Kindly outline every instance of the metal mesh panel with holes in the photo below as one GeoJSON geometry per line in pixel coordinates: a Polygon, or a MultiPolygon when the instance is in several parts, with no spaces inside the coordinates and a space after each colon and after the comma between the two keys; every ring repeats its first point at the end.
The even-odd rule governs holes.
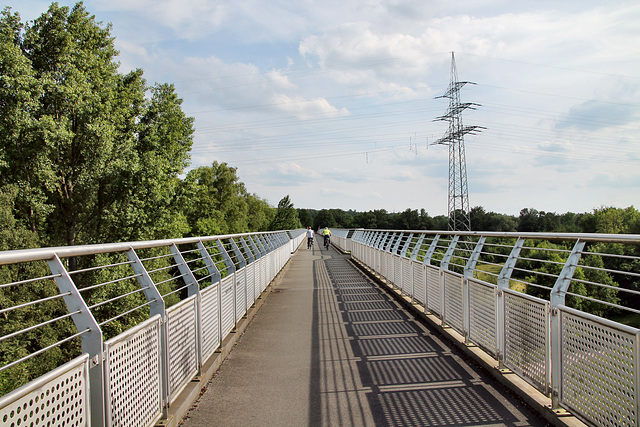
{"type": "Polygon", "coordinates": [[[162,416],[162,394],[160,369],[161,335],[160,315],[157,315],[124,333],[104,343],[105,353],[105,369],[106,395],[108,399],[106,411],[107,425],[121,426],[130,425],[151,426],[162,416]]]}
{"type": "Polygon", "coordinates": [[[463,309],[463,276],[459,274],[445,271],[444,276],[445,305],[444,310],[444,321],[455,330],[464,335],[465,331],[463,309]]]}
{"type": "Polygon", "coordinates": [[[387,273],[387,255],[386,253],[381,251],[380,254],[380,269],[378,270],[383,277],[387,279],[388,274],[387,273]]]}
{"type": "Polygon", "coordinates": [[[246,268],[243,268],[236,273],[236,309],[235,322],[237,323],[246,313],[246,295],[247,291],[246,286],[246,268]]]}
{"type": "Polygon", "coordinates": [[[266,257],[266,265],[265,263],[266,273],[265,288],[269,285],[273,277],[272,270],[273,272],[273,254],[271,251],[266,257]]]}
{"type": "Polygon", "coordinates": [[[389,253],[387,253],[387,266],[388,278],[391,283],[395,283],[396,279],[395,278],[395,271],[396,273],[395,264],[395,256],[389,253]]]}
{"type": "Polygon", "coordinates": [[[515,293],[505,290],[504,294],[505,330],[505,344],[504,365],[520,375],[542,392],[546,393],[548,388],[547,377],[549,353],[548,340],[549,335],[548,328],[548,321],[549,303],[527,295],[515,293]]]}
{"type": "Polygon", "coordinates": [[[247,284],[246,307],[249,308],[251,307],[257,298],[256,287],[255,282],[256,284],[255,277],[255,267],[257,263],[253,262],[246,267],[245,266],[246,282],[247,284]]]}
{"type": "Polygon", "coordinates": [[[0,424],[4,426],[34,426],[61,425],[77,427],[90,425],[89,413],[88,356],[85,354],[50,372],[22,387],[0,398],[0,424]]]}
{"type": "Polygon", "coordinates": [[[561,404],[595,424],[601,426],[635,426],[638,422],[638,390],[636,382],[636,374],[638,367],[637,352],[638,344],[638,332],[609,326],[598,321],[595,317],[584,313],[570,312],[561,309],[560,314],[562,345],[561,370],[562,374],[560,397],[561,404]]]}
{"type": "Polygon", "coordinates": [[[266,271],[266,263],[267,261],[265,256],[264,256],[260,258],[259,263],[259,290],[261,294],[267,286],[266,271]]]}
{"type": "Polygon", "coordinates": [[[473,279],[469,279],[469,339],[493,356],[497,357],[497,342],[496,331],[497,327],[496,316],[497,286],[481,282],[473,279]]]}
{"type": "Polygon", "coordinates": [[[394,275],[393,282],[396,286],[401,288],[403,283],[402,280],[402,258],[398,255],[394,255],[392,256],[394,271],[394,275]]]}
{"type": "Polygon", "coordinates": [[[427,309],[439,315],[442,313],[441,302],[440,277],[440,271],[438,268],[430,266],[426,266],[427,282],[427,309]]]}
{"type": "Polygon", "coordinates": [[[413,288],[412,284],[413,280],[412,273],[412,263],[410,259],[402,257],[401,259],[402,267],[402,282],[401,286],[402,290],[406,295],[413,296],[413,288]]]}
{"type": "Polygon", "coordinates": [[[221,285],[221,337],[223,341],[233,329],[235,325],[234,316],[234,278],[232,274],[223,279],[221,285]]]}
{"type": "Polygon", "coordinates": [[[422,264],[412,260],[413,276],[413,297],[420,305],[424,306],[426,299],[426,287],[425,268],[422,264]]]}
{"type": "Polygon", "coordinates": [[[201,292],[201,302],[202,348],[203,362],[207,360],[210,355],[220,346],[220,336],[219,301],[219,295],[220,283],[208,287],[201,292]]]}
{"type": "Polygon", "coordinates": [[[170,403],[174,400],[186,385],[197,372],[197,338],[196,331],[197,297],[194,295],[167,310],[167,323],[169,346],[169,385],[170,403]]]}

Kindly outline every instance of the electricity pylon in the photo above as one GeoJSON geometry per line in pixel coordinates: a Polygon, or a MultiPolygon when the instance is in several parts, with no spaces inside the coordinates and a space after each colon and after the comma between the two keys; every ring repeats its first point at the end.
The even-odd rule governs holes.
{"type": "Polygon", "coordinates": [[[465,152],[464,135],[469,134],[475,134],[486,128],[479,126],[462,126],[462,112],[466,109],[474,109],[480,104],[470,103],[460,103],[460,89],[466,84],[476,84],[468,81],[458,81],[454,54],[452,51],[450,84],[444,95],[436,98],[449,98],[449,106],[446,113],[433,121],[445,121],[449,123],[449,128],[445,135],[432,144],[448,145],[449,149],[448,211],[449,229],[456,231],[471,231],[465,152]]]}

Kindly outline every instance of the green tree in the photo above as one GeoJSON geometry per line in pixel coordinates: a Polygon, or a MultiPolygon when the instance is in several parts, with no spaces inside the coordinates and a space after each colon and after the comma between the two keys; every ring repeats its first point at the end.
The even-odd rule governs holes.
{"type": "Polygon", "coordinates": [[[536,209],[530,208],[523,208],[520,212],[517,229],[518,232],[535,232],[540,231],[540,224],[539,213],[536,209]]]}
{"type": "Polygon", "coordinates": [[[298,214],[298,213],[290,199],[289,195],[287,195],[281,199],[278,204],[276,213],[269,227],[270,230],[285,230],[302,228],[298,214]]]}
{"type": "Polygon", "coordinates": [[[254,194],[247,197],[248,213],[248,231],[252,232],[263,231],[267,231],[272,220],[275,214],[275,209],[269,205],[267,201],[254,194]]]}
{"type": "Polygon", "coordinates": [[[253,195],[249,195],[244,186],[236,174],[236,168],[214,161],[211,166],[200,167],[190,171],[180,186],[180,206],[186,217],[191,235],[200,236],[235,233],[263,230],[272,222],[272,208],[264,201],[253,195]]]}
{"type": "Polygon", "coordinates": [[[313,218],[310,213],[309,210],[305,209],[297,209],[298,213],[299,220],[303,227],[312,226],[313,222],[313,218]]]}
{"type": "Polygon", "coordinates": [[[327,227],[335,227],[338,225],[330,210],[324,209],[320,210],[314,219],[313,228],[316,229],[327,227]]]}
{"type": "Polygon", "coordinates": [[[0,107],[2,111],[0,122],[0,185],[15,184],[19,190],[15,200],[16,218],[38,234],[43,245],[69,245],[122,240],[180,236],[186,228],[186,221],[176,209],[175,196],[180,174],[188,163],[193,131],[192,122],[181,110],[181,102],[171,85],[158,85],[150,89],[150,97],[146,98],[147,87],[140,70],[120,75],[110,25],[103,26],[78,3],[72,9],[54,4],[30,26],[22,26],[18,15],[5,8],[0,23],[0,107]]]}
{"type": "Polygon", "coordinates": [[[105,211],[103,223],[111,225],[107,230],[103,227],[96,230],[101,241],[124,240],[139,240],[180,237],[189,230],[185,216],[179,209],[176,198],[181,181],[179,177],[189,162],[192,143],[193,127],[193,118],[187,117],[181,109],[182,100],[176,94],[173,85],[163,84],[151,87],[151,98],[145,101],[137,132],[135,169],[115,181],[115,185],[128,196],[105,211]],[[121,233],[118,237],[114,232],[121,233]]]}

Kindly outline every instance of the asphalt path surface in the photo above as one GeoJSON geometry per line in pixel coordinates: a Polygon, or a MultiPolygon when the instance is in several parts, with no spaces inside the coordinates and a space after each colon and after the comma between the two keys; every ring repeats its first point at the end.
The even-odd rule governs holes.
{"type": "Polygon", "coordinates": [[[341,255],[333,249],[323,250],[317,239],[312,250],[306,249],[306,241],[293,256],[288,268],[201,396],[184,420],[184,426],[530,426],[546,426],[547,422],[499,384],[432,329],[406,312],[393,298],[351,264],[348,255],[341,255]]]}

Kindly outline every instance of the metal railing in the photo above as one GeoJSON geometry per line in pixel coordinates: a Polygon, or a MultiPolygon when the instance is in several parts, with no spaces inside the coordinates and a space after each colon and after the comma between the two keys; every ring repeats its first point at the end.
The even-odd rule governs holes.
{"type": "Polygon", "coordinates": [[[462,335],[467,342],[477,345],[498,361],[500,366],[508,368],[551,398],[553,408],[563,407],[581,419],[598,426],[639,426],[640,398],[640,296],[640,235],[449,232],[437,232],[359,229],[343,233],[334,232],[333,242],[384,279],[391,285],[462,335]],[[630,326],[614,320],[626,321],[630,326]]]}
{"type": "Polygon", "coordinates": [[[0,398],[0,418],[2,425],[152,425],[167,415],[168,408],[199,371],[283,267],[304,238],[304,230],[295,230],[154,241],[0,252],[0,314],[3,318],[0,348],[5,355],[0,364],[0,384],[4,390],[13,389],[0,398]],[[51,369],[52,360],[63,362],[51,369]]]}

